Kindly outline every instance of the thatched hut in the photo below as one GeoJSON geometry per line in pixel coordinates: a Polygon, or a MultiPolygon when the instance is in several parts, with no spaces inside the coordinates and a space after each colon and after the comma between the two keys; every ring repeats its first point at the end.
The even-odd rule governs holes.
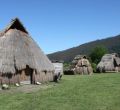
{"type": "Polygon", "coordinates": [[[90,74],[94,71],[93,70],[89,61],[85,55],[77,55],[72,62],[72,66],[71,67],[74,72],[74,73],[79,74],[90,74]]]}
{"type": "Polygon", "coordinates": [[[30,82],[30,83],[34,84],[37,82],[53,81],[53,76],[54,68],[52,64],[45,54],[43,52],[36,43],[31,37],[27,31],[18,18],[15,18],[15,19],[11,21],[10,25],[7,26],[4,30],[0,32],[0,83],[2,84],[6,83],[7,84],[12,84],[24,82],[30,82]]]}
{"type": "Polygon", "coordinates": [[[120,72],[120,59],[118,55],[119,54],[113,53],[111,54],[105,54],[102,58],[98,65],[97,66],[97,71],[100,72],[120,72]]]}

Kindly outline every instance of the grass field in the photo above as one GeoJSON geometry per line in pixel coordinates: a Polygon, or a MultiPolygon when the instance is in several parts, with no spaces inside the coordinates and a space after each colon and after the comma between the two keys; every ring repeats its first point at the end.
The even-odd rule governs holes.
{"type": "Polygon", "coordinates": [[[0,93],[0,110],[120,110],[120,74],[114,74],[110,73],[112,74],[100,74],[88,76],[80,76],[76,75],[67,76],[63,76],[63,78],[60,83],[57,84],[51,83],[48,85],[51,86],[45,89],[41,89],[34,92],[18,92],[20,91],[14,92],[4,92],[0,93]]]}

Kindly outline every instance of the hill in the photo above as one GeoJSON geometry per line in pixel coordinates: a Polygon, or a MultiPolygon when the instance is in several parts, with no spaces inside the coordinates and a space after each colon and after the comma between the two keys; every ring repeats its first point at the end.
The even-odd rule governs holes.
{"type": "Polygon", "coordinates": [[[118,36],[111,37],[104,39],[98,40],[83,44],[79,46],[75,47],[62,51],[57,52],[50,54],[48,54],[49,59],[52,60],[62,60],[66,62],[71,62],[76,55],[80,54],[84,54],[89,55],[92,50],[93,49],[97,46],[103,46],[107,48],[109,53],[117,52],[118,54],[120,51],[120,35],[116,35],[118,36]]]}

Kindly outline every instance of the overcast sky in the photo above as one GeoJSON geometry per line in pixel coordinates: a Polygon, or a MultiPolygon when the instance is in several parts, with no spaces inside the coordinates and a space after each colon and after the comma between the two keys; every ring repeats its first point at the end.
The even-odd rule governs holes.
{"type": "Polygon", "coordinates": [[[38,44],[46,54],[54,52],[63,50],[80,45],[81,44],[91,41],[108,37],[120,34],[120,0],[0,0],[0,29],[2,30],[13,18],[18,17],[22,22],[32,37],[38,44]]]}

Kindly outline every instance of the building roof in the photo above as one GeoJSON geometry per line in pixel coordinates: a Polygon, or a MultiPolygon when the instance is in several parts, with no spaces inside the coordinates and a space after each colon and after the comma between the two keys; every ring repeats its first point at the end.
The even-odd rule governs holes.
{"type": "Polygon", "coordinates": [[[100,62],[98,63],[97,68],[103,68],[108,71],[111,71],[115,69],[115,67],[116,67],[120,65],[120,59],[117,53],[113,53],[111,54],[105,54],[102,58],[100,62]]]}
{"type": "Polygon", "coordinates": [[[53,71],[54,69],[54,68],[51,62],[48,58],[36,43],[28,33],[27,31],[18,18],[15,18],[2,32],[1,30],[0,37],[0,73],[12,73],[12,74],[16,73],[16,71],[24,69],[28,66],[33,69],[34,69],[38,72],[45,71],[53,71]]]}

